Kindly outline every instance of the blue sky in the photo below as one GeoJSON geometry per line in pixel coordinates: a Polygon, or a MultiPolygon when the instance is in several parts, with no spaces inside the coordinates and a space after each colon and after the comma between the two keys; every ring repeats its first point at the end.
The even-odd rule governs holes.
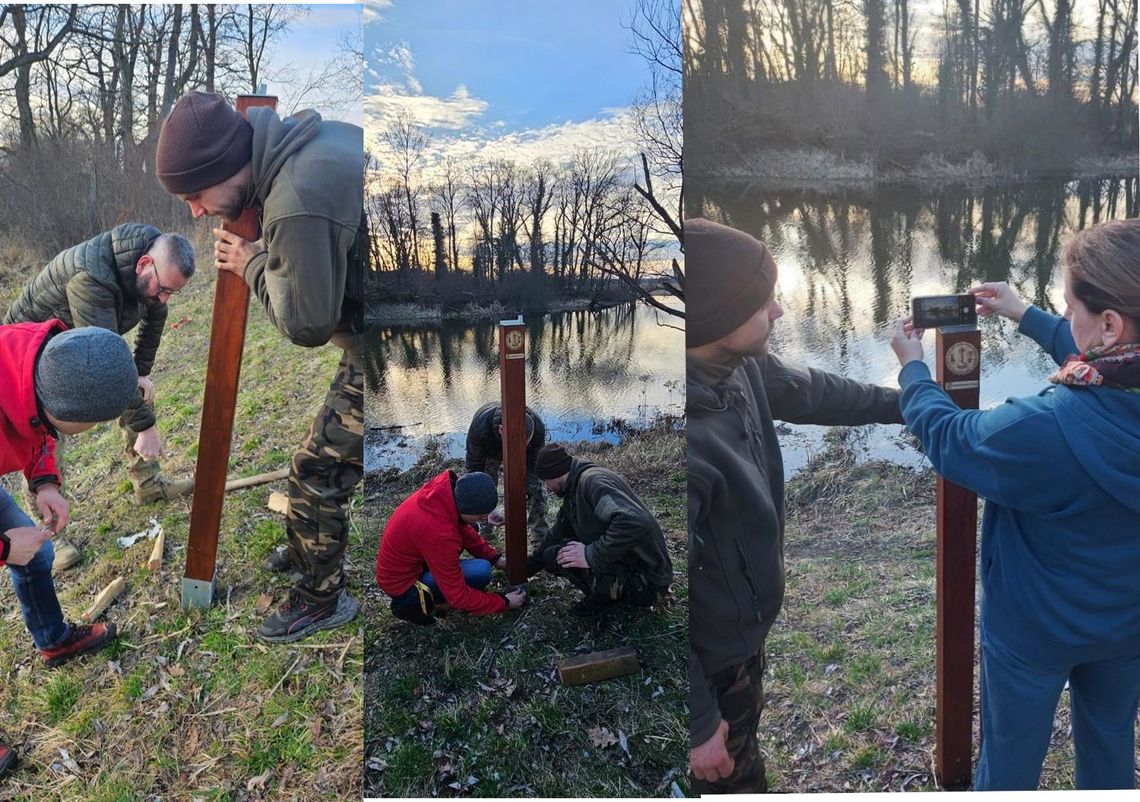
{"type": "Polygon", "coordinates": [[[364,9],[360,4],[329,4],[318,3],[310,5],[310,11],[298,21],[294,22],[270,52],[268,68],[268,90],[279,95],[286,110],[291,110],[294,105],[315,108],[326,116],[363,125],[363,113],[359,92],[348,102],[351,94],[340,91],[344,87],[318,87],[294,103],[294,85],[305,83],[309,75],[320,75],[327,62],[338,54],[343,36],[354,31],[359,35],[363,21],[364,9]]]}
{"type": "Polygon", "coordinates": [[[647,78],[643,60],[627,52],[630,35],[624,25],[631,17],[633,0],[580,0],[576,2],[527,2],[520,0],[369,0],[365,13],[366,95],[365,108],[366,128],[376,130],[402,109],[430,128],[436,150],[462,156],[499,156],[521,150],[555,157],[578,146],[601,145],[624,151],[629,149],[622,115],[647,78]]]}

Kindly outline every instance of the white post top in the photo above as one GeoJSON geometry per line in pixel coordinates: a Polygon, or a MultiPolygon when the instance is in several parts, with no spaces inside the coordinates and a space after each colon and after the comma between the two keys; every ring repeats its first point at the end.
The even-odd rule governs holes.
{"type": "Polygon", "coordinates": [[[501,320],[499,326],[522,325],[524,321],[521,312],[517,319],[513,319],[501,320]]]}

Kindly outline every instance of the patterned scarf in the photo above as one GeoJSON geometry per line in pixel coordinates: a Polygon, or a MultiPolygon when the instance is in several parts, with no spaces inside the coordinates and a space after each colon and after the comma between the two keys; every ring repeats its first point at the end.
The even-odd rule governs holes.
{"type": "Polygon", "coordinates": [[[1069,356],[1059,370],[1049,378],[1052,383],[1074,386],[1105,386],[1140,393],[1140,343],[1118,345],[1108,348],[1093,348],[1082,354],[1069,356]]]}

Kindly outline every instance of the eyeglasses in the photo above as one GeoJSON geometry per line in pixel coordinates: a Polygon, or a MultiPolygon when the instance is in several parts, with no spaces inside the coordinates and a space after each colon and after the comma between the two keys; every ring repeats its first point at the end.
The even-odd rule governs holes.
{"type": "Polygon", "coordinates": [[[156,262],[151,261],[151,266],[154,273],[155,281],[158,290],[158,294],[165,294],[169,297],[179,294],[181,290],[167,287],[162,284],[159,276],[156,262]]]}

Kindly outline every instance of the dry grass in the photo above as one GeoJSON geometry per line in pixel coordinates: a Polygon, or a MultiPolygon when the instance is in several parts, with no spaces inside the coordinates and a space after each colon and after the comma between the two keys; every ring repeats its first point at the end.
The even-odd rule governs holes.
{"type": "MultiPolygon", "coordinates": [[[[845,444],[846,432],[836,429],[828,436],[829,447],[788,485],[786,548],[787,592],[783,611],[768,640],[767,704],[760,731],[772,789],[781,792],[934,790],[933,753],[935,643],[934,476],[930,471],[915,473],[887,463],[857,463],[845,444]]],[[[1073,764],[1068,699],[1064,694],[1054,720],[1052,747],[1044,765],[1042,789],[1072,788],[1073,764]]],[[[977,692],[975,687],[975,756],[977,752],[977,692]]]]}

